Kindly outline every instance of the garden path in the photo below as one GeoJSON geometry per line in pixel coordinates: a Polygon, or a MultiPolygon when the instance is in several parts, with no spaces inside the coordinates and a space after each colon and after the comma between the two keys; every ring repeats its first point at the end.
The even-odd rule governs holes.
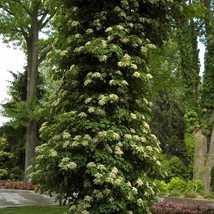
{"type": "Polygon", "coordinates": [[[0,189],[0,208],[24,206],[41,206],[58,205],[55,202],[54,198],[52,198],[46,195],[42,195],[33,191],[27,190],[23,190],[5,189],[0,189]]]}

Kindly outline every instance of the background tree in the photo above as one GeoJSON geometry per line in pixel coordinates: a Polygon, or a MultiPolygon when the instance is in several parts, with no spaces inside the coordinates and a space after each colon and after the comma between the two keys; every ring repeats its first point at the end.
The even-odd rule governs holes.
{"type": "MultiPolygon", "coordinates": [[[[45,42],[44,39],[39,39],[39,33],[47,27],[54,14],[45,6],[48,1],[34,0],[31,1],[27,0],[22,1],[16,0],[8,0],[10,1],[0,0],[0,29],[1,33],[4,37],[5,42],[9,42],[11,41],[15,43],[24,49],[27,57],[27,94],[26,98],[29,109],[33,109],[37,100],[37,87],[38,69],[39,65],[46,55],[50,48],[48,38],[45,42]]],[[[26,131],[26,142],[25,149],[26,147],[25,158],[25,170],[32,164],[32,158],[34,155],[37,142],[37,126],[36,121],[29,118],[26,131]]],[[[26,182],[27,180],[26,176],[25,178],[26,182]]]]}
{"type": "Polygon", "coordinates": [[[163,1],[154,2],[137,0],[133,1],[89,1],[63,1],[63,9],[58,23],[60,32],[59,49],[55,57],[59,59],[58,65],[54,70],[53,79],[59,82],[59,87],[52,89],[48,100],[44,108],[49,108],[49,120],[41,127],[41,136],[44,142],[41,146],[37,147],[36,165],[31,170],[30,179],[41,184],[40,191],[46,191],[55,192],[59,200],[69,200],[71,213],[150,213],[150,208],[156,195],[156,188],[153,180],[160,172],[159,160],[160,150],[157,138],[151,132],[148,123],[151,111],[151,104],[148,99],[149,95],[149,83],[152,77],[149,71],[147,59],[148,52],[161,44],[168,30],[170,19],[170,8],[174,4],[163,1]]]}

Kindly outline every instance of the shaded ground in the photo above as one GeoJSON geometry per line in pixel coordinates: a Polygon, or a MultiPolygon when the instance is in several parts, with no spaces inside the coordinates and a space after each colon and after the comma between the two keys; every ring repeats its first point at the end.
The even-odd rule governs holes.
{"type": "Polygon", "coordinates": [[[27,206],[42,206],[57,205],[55,202],[54,198],[52,198],[46,195],[41,195],[32,191],[26,190],[22,190],[4,189],[0,189],[0,208],[12,207],[27,206]]]}

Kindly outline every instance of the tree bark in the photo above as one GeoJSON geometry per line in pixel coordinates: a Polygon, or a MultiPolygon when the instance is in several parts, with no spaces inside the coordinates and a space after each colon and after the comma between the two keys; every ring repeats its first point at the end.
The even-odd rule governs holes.
{"type": "Polygon", "coordinates": [[[209,150],[207,157],[206,165],[205,166],[205,171],[203,176],[203,180],[205,187],[205,192],[210,192],[211,176],[211,171],[214,166],[214,109],[211,116],[212,128],[212,130],[210,139],[209,150]]]}
{"type": "Polygon", "coordinates": [[[198,131],[194,133],[195,145],[195,152],[193,164],[193,179],[196,180],[203,180],[203,176],[205,168],[206,159],[207,151],[207,140],[206,136],[202,134],[201,130],[198,131]]]}
{"type": "MultiPolygon", "coordinates": [[[[27,85],[27,100],[28,108],[33,109],[33,105],[35,104],[37,96],[37,90],[38,68],[38,43],[39,35],[38,10],[39,10],[38,5],[35,5],[33,9],[32,17],[31,30],[31,34],[27,42],[27,52],[28,57],[27,62],[27,70],[28,74],[27,85]]],[[[28,183],[28,178],[26,173],[29,166],[33,165],[32,158],[33,158],[35,154],[35,150],[37,142],[37,122],[33,119],[28,118],[30,119],[29,120],[26,132],[26,136],[25,155],[25,174],[24,181],[28,183]]]]}

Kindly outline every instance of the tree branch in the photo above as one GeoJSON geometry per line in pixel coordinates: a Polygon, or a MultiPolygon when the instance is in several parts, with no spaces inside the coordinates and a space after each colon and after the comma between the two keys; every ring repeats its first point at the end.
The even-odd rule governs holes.
{"type": "Polygon", "coordinates": [[[30,10],[23,4],[25,3],[23,3],[19,0],[10,0],[17,3],[21,6],[22,6],[22,7],[26,12],[28,15],[32,16],[32,14],[30,10]]]}

